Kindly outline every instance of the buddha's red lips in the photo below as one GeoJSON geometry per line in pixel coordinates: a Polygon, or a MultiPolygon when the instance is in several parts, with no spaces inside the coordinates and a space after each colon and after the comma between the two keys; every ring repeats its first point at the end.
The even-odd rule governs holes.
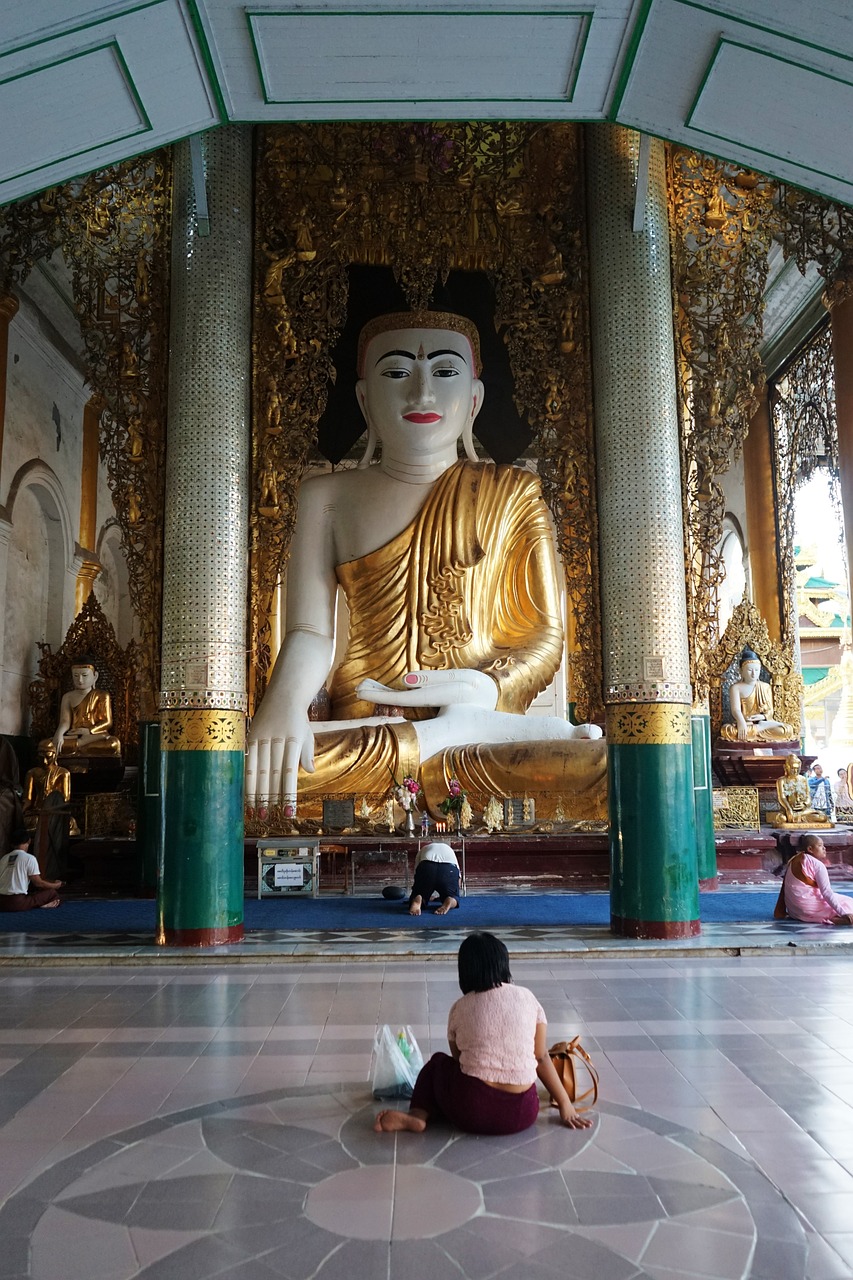
{"type": "Polygon", "coordinates": [[[432,412],[422,413],[418,412],[403,414],[404,419],[416,424],[429,424],[434,423],[440,420],[442,415],[438,413],[432,412]]]}

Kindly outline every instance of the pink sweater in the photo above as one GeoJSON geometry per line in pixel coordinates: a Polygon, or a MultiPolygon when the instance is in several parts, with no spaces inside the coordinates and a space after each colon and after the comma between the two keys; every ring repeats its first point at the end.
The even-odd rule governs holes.
{"type": "Polygon", "coordinates": [[[504,984],[499,987],[483,992],[471,992],[457,1000],[451,1008],[448,1020],[448,1041],[459,1049],[461,1072],[485,1081],[519,1085],[530,1085],[535,1081],[537,1064],[534,1052],[534,1043],[537,1024],[546,1024],[545,1012],[530,990],[513,984],[504,984]]]}

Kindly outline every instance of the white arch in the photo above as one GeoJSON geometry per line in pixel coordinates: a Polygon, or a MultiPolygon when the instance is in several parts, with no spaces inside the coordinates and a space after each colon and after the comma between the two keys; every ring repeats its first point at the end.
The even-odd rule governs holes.
{"type": "Polygon", "coordinates": [[[73,572],[75,568],[75,556],[76,540],[67,498],[61,482],[55,472],[40,459],[32,459],[20,467],[11,481],[6,506],[7,517],[14,526],[14,508],[23,489],[32,489],[47,518],[58,520],[61,531],[61,549],[63,566],[66,572],[73,572]]]}

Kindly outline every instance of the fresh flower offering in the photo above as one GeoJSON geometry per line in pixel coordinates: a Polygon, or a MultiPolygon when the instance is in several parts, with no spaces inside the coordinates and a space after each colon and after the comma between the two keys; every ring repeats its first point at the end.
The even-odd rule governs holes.
{"type": "Polygon", "coordinates": [[[419,782],[414,778],[407,775],[400,784],[394,778],[395,788],[394,795],[399,805],[407,812],[414,808],[421,789],[419,782]]]}
{"type": "Polygon", "coordinates": [[[466,794],[463,789],[460,782],[455,777],[450,780],[448,787],[448,795],[439,805],[440,810],[447,815],[460,812],[466,799],[466,794]]]}

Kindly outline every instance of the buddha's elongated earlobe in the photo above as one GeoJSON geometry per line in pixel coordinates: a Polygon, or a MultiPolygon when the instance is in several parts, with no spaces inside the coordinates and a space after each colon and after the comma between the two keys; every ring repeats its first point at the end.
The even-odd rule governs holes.
{"type": "Polygon", "coordinates": [[[357,465],[357,469],[366,469],[372,462],[378,441],[378,436],[372,424],[368,424],[368,436],[364,452],[360,460],[357,465]]]}
{"type": "Polygon", "coordinates": [[[466,422],[462,432],[462,440],[465,453],[468,459],[473,462],[479,461],[473,442],[473,417],[466,422]]]}

